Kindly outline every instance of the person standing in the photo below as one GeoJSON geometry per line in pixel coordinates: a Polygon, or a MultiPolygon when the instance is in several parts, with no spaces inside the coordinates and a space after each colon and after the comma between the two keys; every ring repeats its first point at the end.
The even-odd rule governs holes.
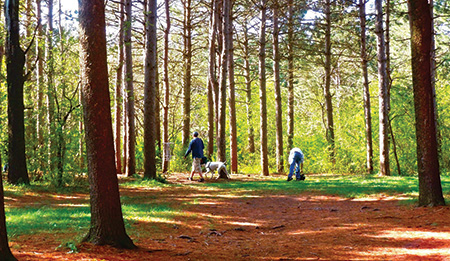
{"type": "Polygon", "coordinates": [[[290,166],[289,173],[287,180],[288,181],[289,181],[293,180],[292,176],[293,176],[295,170],[296,180],[304,180],[306,175],[302,174],[303,169],[304,155],[302,151],[298,148],[294,148],[290,151],[289,158],[289,162],[290,166]]]}
{"type": "Polygon", "coordinates": [[[199,182],[203,182],[204,180],[202,173],[201,162],[201,160],[204,156],[203,152],[204,146],[202,139],[198,137],[198,132],[194,132],[193,134],[193,138],[190,142],[189,146],[184,156],[185,159],[192,151],[192,160],[193,158],[192,166],[192,170],[190,176],[188,180],[192,181],[194,175],[196,171],[200,176],[199,182]]]}

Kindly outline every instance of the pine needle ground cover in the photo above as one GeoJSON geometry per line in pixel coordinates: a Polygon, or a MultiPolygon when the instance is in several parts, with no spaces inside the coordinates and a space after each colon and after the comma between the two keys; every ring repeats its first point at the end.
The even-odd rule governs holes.
{"type": "MultiPolygon", "coordinates": [[[[11,248],[18,260],[210,260],[220,258],[227,260],[309,260],[314,259],[355,260],[441,260],[450,255],[450,211],[449,207],[427,208],[416,208],[415,203],[418,189],[416,177],[389,177],[338,175],[309,175],[304,182],[285,182],[285,176],[264,177],[243,175],[233,175],[232,180],[226,181],[208,180],[204,183],[187,181],[186,174],[171,174],[165,183],[121,178],[121,197],[127,232],[138,246],[139,250],[124,250],[79,243],[89,228],[89,196],[87,187],[63,191],[53,191],[38,185],[23,187],[6,186],[5,192],[7,223],[11,248]]],[[[450,195],[449,177],[442,176],[442,185],[447,201],[450,195]]]]}

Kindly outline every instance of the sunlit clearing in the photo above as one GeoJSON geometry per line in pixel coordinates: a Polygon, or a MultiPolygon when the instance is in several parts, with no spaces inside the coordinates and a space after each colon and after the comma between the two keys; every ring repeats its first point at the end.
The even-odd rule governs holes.
{"type": "Polygon", "coordinates": [[[448,240],[449,246],[450,246],[450,232],[441,232],[419,231],[410,231],[395,230],[391,231],[385,231],[382,233],[371,237],[383,238],[404,239],[437,239],[448,240]]]}

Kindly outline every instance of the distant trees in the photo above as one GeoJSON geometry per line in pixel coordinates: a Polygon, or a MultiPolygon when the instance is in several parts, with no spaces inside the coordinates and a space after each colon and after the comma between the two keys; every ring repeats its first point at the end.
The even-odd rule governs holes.
{"type": "Polygon", "coordinates": [[[108,80],[105,23],[105,9],[103,0],[81,0],[80,5],[80,39],[81,49],[82,95],[86,133],[86,142],[90,188],[91,226],[88,234],[84,240],[99,245],[110,245],[125,248],[136,248],[126,233],[122,215],[117,177],[116,172],[110,103],[108,80]]]}

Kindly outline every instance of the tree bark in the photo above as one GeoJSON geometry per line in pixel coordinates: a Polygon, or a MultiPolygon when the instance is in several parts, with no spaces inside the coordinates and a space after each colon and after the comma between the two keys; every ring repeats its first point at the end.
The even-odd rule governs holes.
{"type": "Polygon", "coordinates": [[[119,3],[120,16],[119,25],[119,32],[118,53],[119,51],[116,73],[115,105],[116,109],[115,114],[116,114],[115,121],[115,153],[116,169],[117,174],[122,174],[122,157],[121,144],[122,110],[122,103],[123,97],[122,92],[123,78],[124,50],[124,21],[125,17],[124,8],[124,0],[121,0],[119,3]]]}
{"type": "Polygon", "coordinates": [[[438,148],[435,111],[436,103],[434,86],[432,82],[432,73],[433,69],[432,60],[433,23],[432,10],[432,4],[425,0],[409,0],[409,12],[411,32],[412,70],[416,127],[417,153],[419,184],[419,206],[436,206],[445,205],[440,178],[440,173],[438,155],[438,148]]]}
{"type": "Polygon", "coordinates": [[[360,36],[361,46],[361,63],[363,78],[363,88],[364,106],[365,124],[366,146],[366,166],[368,174],[373,172],[373,152],[372,129],[372,124],[370,95],[368,75],[368,70],[367,63],[368,63],[366,47],[366,7],[365,9],[366,4],[365,0],[360,0],[360,20],[361,32],[360,36]]]}
{"type": "Polygon", "coordinates": [[[294,49],[293,51],[294,45],[294,10],[293,12],[294,5],[293,0],[288,0],[288,33],[287,38],[288,44],[287,49],[288,47],[288,76],[287,87],[288,91],[287,106],[287,123],[288,121],[287,128],[287,151],[286,155],[289,155],[290,150],[294,147],[293,143],[294,135],[294,82],[294,49]]]}
{"type": "Polygon", "coordinates": [[[260,89],[259,93],[260,97],[260,118],[261,160],[261,173],[265,176],[269,176],[268,159],[267,136],[267,106],[266,83],[266,68],[265,59],[266,57],[265,52],[266,38],[265,40],[266,28],[266,0],[261,0],[260,5],[261,11],[260,9],[261,20],[259,44],[259,75],[260,89]]]}
{"type": "Polygon", "coordinates": [[[53,36],[54,38],[53,15],[53,8],[54,0],[48,0],[47,28],[46,36],[47,44],[46,65],[47,63],[47,105],[48,133],[48,158],[50,174],[54,172],[56,168],[56,153],[57,149],[56,128],[55,97],[54,68],[53,48],[54,50],[53,36]]]}
{"type": "Polygon", "coordinates": [[[8,150],[9,156],[8,163],[9,167],[8,176],[8,181],[13,184],[23,183],[28,184],[29,180],[26,163],[25,148],[24,106],[24,84],[25,78],[24,73],[25,55],[20,46],[19,2],[18,0],[11,0],[6,3],[5,10],[5,18],[7,34],[6,45],[7,88],[8,96],[8,129],[9,137],[8,150]]]}
{"type": "Polygon", "coordinates": [[[208,144],[207,155],[210,159],[214,152],[215,128],[215,105],[214,98],[215,90],[218,89],[218,84],[216,72],[216,52],[217,30],[217,18],[218,6],[219,0],[211,0],[211,12],[210,19],[209,38],[209,42],[208,81],[208,144]]]}
{"type": "Polygon", "coordinates": [[[246,90],[246,105],[248,132],[248,151],[251,153],[255,153],[255,141],[253,123],[253,112],[251,107],[252,101],[252,83],[251,74],[250,57],[250,53],[248,33],[247,23],[246,22],[243,28],[244,34],[243,49],[244,47],[244,74],[246,90]]]}
{"type": "Polygon", "coordinates": [[[5,261],[15,261],[17,260],[13,255],[11,251],[8,242],[8,240],[6,222],[4,203],[4,194],[3,183],[3,179],[0,179],[0,260],[5,261]]]}
{"type": "Polygon", "coordinates": [[[131,39],[132,29],[132,0],[125,0],[125,11],[126,17],[124,37],[125,53],[125,74],[126,102],[127,124],[128,122],[127,131],[127,139],[128,137],[127,145],[128,151],[127,155],[126,174],[127,176],[131,176],[136,173],[136,159],[135,155],[136,145],[136,138],[135,115],[135,102],[133,80],[133,72],[132,49],[132,43],[131,39]]]}
{"type": "Polygon", "coordinates": [[[331,4],[330,0],[326,0],[325,7],[326,24],[325,39],[325,81],[324,92],[326,115],[327,119],[326,124],[326,138],[328,143],[328,147],[330,159],[334,166],[336,160],[335,157],[335,145],[334,124],[333,113],[332,96],[330,91],[331,85],[331,30],[331,12],[330,8],[331,4]]]}
{"type": "Polygon", "coordinates": [[[227,46],[227,52],[228,56],[227,60],[228,64],[228,71],[229,93],[229,103],[230,125],[230,149],[231,173],[238,173],[237,132],[236,106],[235,93],[235,80],[234,73],[233,34],[233,1],[229,0],[229,11],[225,15],[229,15],[228,22],[228,26],[226,30],[227,46]]]}
{"type": "Polygon", "coordinates": [[[156,28],[157,16],[157,5],[156,0],[148,0],[148,6],[146,18],[146,53],[144,70],[145,72],[144,101],[144,178],[151,179],[156,179],[156,174],[156,113],[157,105],[156,100],[157,60],[157,32],[156,28]]]}
{"type": "MultiPolygon", "coordinates": [[[[169,39],[171,23],[169,4],[169,0],[165,0],[166,27],[164,34],[164,53],[163,64],[164,70],[163,68],[164,77],[163,82],[164,80],[164,99],[163,122],[163,136],[164,146],[169,146],[168,145],[169,139],[169,117],[170,95],[169,67],[169,39]]],[[[163,165],[162,172],[165,173],[168,171],[170,162],[169,159],[170,155],[165,155],[168,151],[164,148],[163,153],[163,165]]]]}
{"type": "Polygon", "coordinates": [[[43,37],[42,17],[41,0],[36,0],[36,6],[37,28],[36,50],[37,58],[37,73],[36,77],[37,93],[37,112],[38,112],[36,128],[38,147],[38,154],[40,158],[40,170],[44,171],[46,163],[46,157],[44,151],[44,131],[46,127],[47,123],[45,119],[46,111],[47,108],[43,105],[45,91],[44,70],[44,58],[43,41],[44,35],[43,37]]]}
{"type": "Polygon", "coordinates": [[[281,92],[280,79],[280,64],[279,41],[279,36],[278,13],[278,8],[279,10],[278,2],[273,3],[273,61],[274,83],[275,94],[276,126],[276,153],[277,173],[284,173],[284,162],[283,158],[284,154],[283,147],[283,139],[282,106],[281,92]]]}
{"type": "Polygon", "coordinates": [[[385,176],[389,176],[390,174],[389,152],[388,129],[388,119],[389,115],[388,108],[389,104],[387,71],[386,68],[386,60],[385,41],[383,27],[383,15],[382,0],[375,0],[376,17],[375,30],[377,37],[377,53],[378,67],[379,89],[379,126],[380,148],[380,175],[385,176]]]}
{"type": "Polygon", "coordinates": [[[183,56],[184,66],[183,70],[184,74],[183,93],[184,98],[183,107],[183,129],[182,140],[183,148],[187,148],[191,137],[190,130],[191,98],[191,90],[192,68],[191,61],[192,63],[192,34],[191,11],[191,0],[183,0],[184,8],[184,26],[183,30],[184,44],[183,56]]]}
{"type": "Polygon", "coordinates": [[[82,93],[86,131],[86,142],[88,162],[88,170],[90,186],[91,226],[88,234],[83,240],[100,245],[109,245],[122,248],[136,248],[126,233],[121,208],[118,181],[116,173],[112,125],[108,78],[106,43],[105,18],[104,0],[80,0],[79,7],[81,57],[82,93]]]}

